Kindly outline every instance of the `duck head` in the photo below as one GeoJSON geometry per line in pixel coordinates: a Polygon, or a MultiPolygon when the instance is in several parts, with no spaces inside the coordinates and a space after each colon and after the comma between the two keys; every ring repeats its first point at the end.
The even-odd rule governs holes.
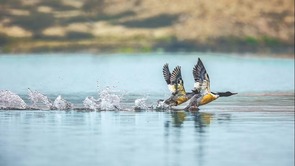
{"type": "Polygon", "coordinates": [[[221,97],[226,97],[234,95],[238,94],[237,93],[233,93],[228,91],[226,92],[218,92],[217,95],[219,95],[221,97]]]}

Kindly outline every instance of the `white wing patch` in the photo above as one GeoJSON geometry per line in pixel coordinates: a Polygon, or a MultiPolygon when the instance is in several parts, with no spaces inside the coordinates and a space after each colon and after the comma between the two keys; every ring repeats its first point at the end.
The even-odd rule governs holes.
{"type": "Polygon", "coordinates": [[[168,84],[168,89],[169,89],[171,93],[176,93],[176,86],[174,85],[168,84]]]}
{"type": "Polygon", "coordinates": [[[208,75],[204,66],[199,57],[197,63],[194,67],[193,70],[193,74],[195,81],[194,86],[194,90],[197,91],[202,94],[210,93],[210,82],[209,75],[208,75]]]}
{"type": "Polygon", "coordinates": [[[176,66],[172,72],[173,73],[170,73],[169,68],[167,62],[163,67],[163,75],[168,87],[169,91],[173,94],[180,93],[185,94],[185,90],[184,90],[182,78],[181,73],[181,68],[180,66],[176,66]]]}

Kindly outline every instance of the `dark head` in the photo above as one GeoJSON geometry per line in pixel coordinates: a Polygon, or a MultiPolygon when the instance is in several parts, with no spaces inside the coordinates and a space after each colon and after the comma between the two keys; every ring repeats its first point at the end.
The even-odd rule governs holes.
{"type": "Polygon", "coordinates": [[[217,95],[219,95],[221,97],[226,97],[231,96],[236,94],[238,93],[233,93],[228,91],[226,92],[218,92],[217,95]]]}
{"type": "Polygon", "coordinates": [[[179,84],[183,84],[184,83],[182,79],[181,78],[177,80],[178,85],[179,84]]]}

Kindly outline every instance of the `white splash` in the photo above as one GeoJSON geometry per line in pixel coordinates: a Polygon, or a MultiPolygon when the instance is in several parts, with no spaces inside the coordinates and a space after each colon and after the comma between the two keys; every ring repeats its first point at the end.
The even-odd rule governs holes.
{"type": "Polygon", "coordinates": [[[99,95],[98,99],[96,99],[93,97],[86,97],[84,101],[83,102],[84,107],[87,109],[96,110],[100,110],[109,111],[121,109],[120,105],[121,99],[121,97],[115,94],[114,93],[109,87],[107,87],[101,91],[99,95]]]}
{"type": "Polygon", "coordinates": [[[55,107],[60,110],[68,110],[72,108],[73,106],[73,104],[67,101],[60,96],[62,95],[59,95],[55,100],[53,104],[54,106],[55,107]]]}
{"type": "Polygon", "coordinates": [[[25,109],[27,108],[27,104],[16,94],[10,91],[6,90],[0,90],[0,108],[3,109],[25,109]]]}
{"type": "Polygon", "coordinates": [[[32,107],[40,108],[51,109],[53,106],[52,102],[48,99],[48,97],[37,91],[32,91],[29,87],[28,89],[28,93],[29,99],[30,99],[32,103],[32,107]]]}
{"type": "Polygon", "coordinates": [[[164,100],[158,100],[157,103],[156,108],[154,109],[159,110],[165,110],[169,108],[169,105],[165,104],[164,100]]]}
{"type": "Polygon", "coordinates": [[[105,89],[101,91],[99,98],[101,102],[100,103],[100,109],[103,110],[113,110],[120,109],[120,102],[121,100],[119,96],[115,94],[112,94],[111,90],[109,88],[105,88],[105,89]]]}
{"type": "Polygon", "coordinates": [[[86,97],[84,101],[83,102],[84,107],[88,109],[95,110],[100,109],[100,100],[93,99],[95,98],[91,96],[92,97],[86,97]]]}
{"type": "Polygon", "coordinates": [[[148,107],[146,103],[147,98],[144,97],[144,98],[137,99],[134,101],[135,107],[134,109],[137,110],[148,109],[148,107]]]}

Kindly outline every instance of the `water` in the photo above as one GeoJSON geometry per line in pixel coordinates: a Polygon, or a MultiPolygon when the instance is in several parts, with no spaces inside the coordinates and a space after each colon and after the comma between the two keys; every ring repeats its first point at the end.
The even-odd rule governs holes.
{"type": "Polygon", "coordinates": [[[201,58],[210,76],[211,82],[211,89],[214,91],[224,91],[229,90],[238,92],[285,91],[290,91],[294,90],[294,61],[289,59],[259,58],[218,55],[200,54],[178,54],[174,55],[168,54],[122,55],[110,55],[100,56],[85,54],[64,55],[48,54],[36,56],[37,55],[0,56],[0,88],[10,90],[18,94],[27,94],[27,88],[40,91],[45,94],[57,94],[92,93],[107,86],[115,86],[117,90],[144,95],[149,94],[159,94],[168,93],[165,81],[163,81],[162,70],[164,63],[168,63],[171,69],[178,65],[182,66],[182,74],[185,86],[187,90],[192,90],[194,81],[192,74],[192,68],[197,62],[197,57],[201,58]]]}
{"type": "Polygon", "coordinates": [[[294,164],[294,61],[286,59],[262,58],[196,53],[184,56],[180,54],[106,55],[99,56],[87,54],[65,55],[48,54],[42,55],[20,55],[14,56],[4,55],[0,56],[0,123],[0,166],[71,165],[195,165],[205,166],[226,165],[245,165],[290,166],[294,164]],[[170,110],[157,112],[154,108],[158,99],[163,99],[169,96],[169,92],[162,77],[162,67],[164,63],[169,63],[170,68],[181,64],[185,87],[189,91],[193,86],[192,68],[199,56],[201,58],[210,76],[212,91],[232,91],[240,94],[227,98],[221,98],[216,101],[202,107],[200,111],[191,113],[182,111],[175,112],[170,110]]]}

